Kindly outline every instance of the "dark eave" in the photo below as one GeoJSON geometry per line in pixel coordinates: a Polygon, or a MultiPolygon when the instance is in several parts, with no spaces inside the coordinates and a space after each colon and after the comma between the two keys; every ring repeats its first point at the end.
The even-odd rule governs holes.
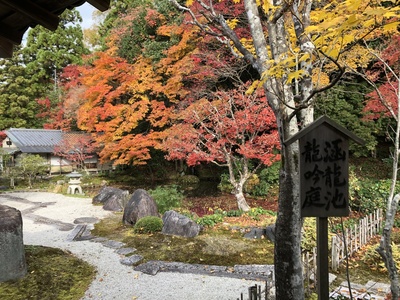
{"type": "Polygon", "coordinates": [[[66,0],[62,1],[56,0],[0,0],[0,57],[6,58],[12,56],[14,45],[19,45],[22,41],[23,36],[29,27],[34,27],[37,25],[41,25],[46,28],[53,31],[58,27],[59,21],[59,16],[66,9],[72,9],[81,5],[87,2],[99,10],[104,11],[109,8],[110,0],[90,0],[86,1],[82,0],[66,0]]]}

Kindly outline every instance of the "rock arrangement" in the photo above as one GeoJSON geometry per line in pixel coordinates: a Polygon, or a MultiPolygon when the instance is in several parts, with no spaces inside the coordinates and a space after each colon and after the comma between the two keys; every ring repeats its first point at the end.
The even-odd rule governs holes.
{"type": "Polygon", "coordinates": [[[144,217],[149,216],[159,216],[158,211],[157,205],[153,198],[143,189],[137,189],[133,194],[128,202],[124,207],[123,220],[125,224],[135,225],[138,220],[144,217]]]}
{"type": "Polygon", "coordinates": [[[174,235],[191,238],[197,236],[199,233],[201,228],[198,224],[189,218],[171,210],[164,213],[163,218],[163,224],[162,233],[169,235],[174,235]]]}
{"type": "Polygon", "coordinates": [[[107,186],[103,186],[99,192],[92,200],[92,204],[103,204],[103,209],[111,211],[123,211],[124,208],[129,198],[129,191],[111,187],[107,186]]]}
{"type": "Polygon", "coordinates": [[[0,278],[0,282],[17,279],[25,276],[27,272],[25,257],[25,253],[23,241],[22,218],[20,211],[12,207],[0,205],[0,278]]]}

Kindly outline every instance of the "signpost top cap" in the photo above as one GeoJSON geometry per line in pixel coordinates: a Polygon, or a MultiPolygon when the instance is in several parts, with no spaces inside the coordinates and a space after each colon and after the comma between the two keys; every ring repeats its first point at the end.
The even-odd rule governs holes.
{"type": "Polygon", "coordinates": [[[298,140],[316,128],[323,124],[327,124],[328,126],[332,127],[333,130],[337,131],[357,143],[361,145],[362,145],[366,144],[364,140],[358,137],[350,131],[344,127],[340,125],[328,117],[329,116],[324,115],[319,118],[315,121],[304,128],[290,138],[284,141],[284,145],[287,146],[298,140]]]}

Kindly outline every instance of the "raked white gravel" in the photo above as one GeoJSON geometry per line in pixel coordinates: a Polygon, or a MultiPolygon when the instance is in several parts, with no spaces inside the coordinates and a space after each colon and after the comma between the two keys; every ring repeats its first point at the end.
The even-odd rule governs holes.
{"type": "Polygon", "coordinates": [[[49,221],[50,219],[60,221],[72,228],[74,220],[81,217],[95,217],[99,219],[109,216],[111,212],[103,210],[101,206],[92,206],[90,198],[76,198],[53,193],[37,192],[22,192],[16,193],[0,194],[0,204],[14,207],[22,211],[23,223],[24,244],[29,245],[42,245],[67,250],[96,267],[97,275],[82,299],[107,300],[115,299],[122,300],[217,300],[234,300],[239,299],[242,292],[247,300],[248,289],[251,285],[263,283],[258,282],[231,278],[190,274],[170,273],[161,272],[154,276],[144,274],[133,270],[134,268],[120,264],[121,256],[113,249],[105,247],[100,243],[85,241],[69,241],[68,237],[73,229],[67,231],[49,221]]]}

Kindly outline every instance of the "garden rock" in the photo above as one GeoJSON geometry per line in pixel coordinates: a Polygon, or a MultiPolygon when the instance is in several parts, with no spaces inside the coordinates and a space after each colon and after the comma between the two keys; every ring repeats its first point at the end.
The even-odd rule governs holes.
{"type": "Polygon", "coordinates": [[[162,232],[163,234],[180,236],[187,237],[194,237],[198,235],[201,229],[199,225],[189,218],[174,211],[166,211],[163,216],[163,225],[162,232]]]}
{"type": "Polygon", "coordinates": [[[123,217],[123,223],[133,225],[140,219],[147,216],[158,216],[158,211],[157,206],[153,198],[143,189],[137,189],[133,194],[127,204],[125,205],[123,217]]]}
{"type": "Polygon", "coordinates": [[[122,211],[127,201],[129,196],[129,192],[126,190],[124,190],[117,188],[110,187],[105,185],[93,199],[92,202],[94,204],[103,204],[103,209],[111,211],[122,211]]]}
{"type": "Polygon", "coordinates": [[[253,239],[260,239],[265,238],[266,234],[266,229],[258,228],[251,228],[251,230],[244,235],[244,238],[253,239]]]}
{"type": "Polygon", "coordinates": [[[266,236],[270,241],[274,243],[275,241],[275,224],[274,224],[267,226],[265,232],[266,236]]]}
{"type": "Polygon", "coordinates": [[[25,253],[23,241],[22,219],[21,212],[15,208],[3,205],[0,205],[0,278],[0,282],[17,279],[25,276],[27,272],[27,268],[25,258],[25,253]]]}

